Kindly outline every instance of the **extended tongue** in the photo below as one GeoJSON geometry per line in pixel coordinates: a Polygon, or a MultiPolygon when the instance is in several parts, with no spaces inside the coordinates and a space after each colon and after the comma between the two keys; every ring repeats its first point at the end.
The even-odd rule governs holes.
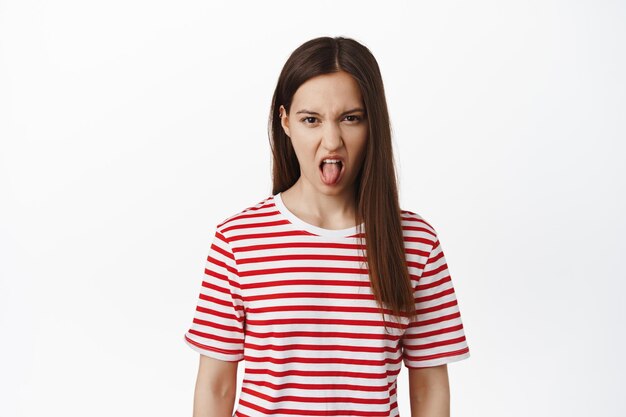
{"type": "Polygon", "coordinates": [[[322,163],[322,173],[325,183],[330,184],[334,184],[337,180],[339,176],[341,169],[340,164],[336,163],[322,163]]]}

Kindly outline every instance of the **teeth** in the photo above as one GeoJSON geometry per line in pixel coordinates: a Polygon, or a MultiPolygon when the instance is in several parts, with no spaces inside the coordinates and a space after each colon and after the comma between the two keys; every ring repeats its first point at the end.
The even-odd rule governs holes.
{"type": "Polygon", "coordinates": [[[336,159],[325,159],[321,162],[326,163],[337,163],[341,162],[340,160],[336,159]]]}

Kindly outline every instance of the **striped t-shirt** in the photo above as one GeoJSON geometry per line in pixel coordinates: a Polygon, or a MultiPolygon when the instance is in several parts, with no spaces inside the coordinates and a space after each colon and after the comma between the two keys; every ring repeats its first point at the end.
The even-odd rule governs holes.
{"type": "Polygon", "coordinates": [[[371,291],[367,269],[357,237],[361,230],[358,226],[338,230],[324,229],[303,221],[288,210],[277,193],[219,223],[210,247],[193,322],[183,338],[189,346],[203,355],[226,361],[245,361],[245,372],[234,415],[242,417],[352,416],[385,417],[399,416],[395,386],[402,362],[408,368],[428,367],[462,360],[470,356],[455,293],[441,245],[433,227],[418,214],[402,209],[402,226],[409,272],[413,283],[418,319],[412,322],[408,317],[390,318],[391,311],[385,309],[385,322],[371,291]]]}

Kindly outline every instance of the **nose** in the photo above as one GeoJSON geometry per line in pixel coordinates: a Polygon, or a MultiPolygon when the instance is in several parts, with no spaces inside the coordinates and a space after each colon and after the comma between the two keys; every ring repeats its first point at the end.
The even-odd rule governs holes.
{"type": "Polygon", "coordinates": [[[343,144],[342,136],[340,127],[335,123],[326,123],[323,130],[322,135],[322,145],[327,149],[332,151],[333,150],[340,148],[343,144]]]}

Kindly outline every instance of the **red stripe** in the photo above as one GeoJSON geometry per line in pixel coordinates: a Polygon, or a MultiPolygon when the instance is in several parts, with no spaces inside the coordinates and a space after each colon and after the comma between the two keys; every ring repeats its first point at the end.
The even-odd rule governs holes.
{"type": "Polygon", "coordinates": [[[459,324],[452,326],[439,329],[431,331],[418,333],[414,333],[407,335],[403,335],[403,340],[418,339],[440,335],[444,334],[458,331],[464,328],[461,322],[459,324]]]}
{"type": "Polygon", "coordinates": [[[337,299],[360,300],[373,300],[374,298],[372,294],[345,294],[322,292],[293,292],[291,293],[272,293],[253,296],[246,296],[246,301],[251,302],[260,300],[283,299],[309,298],[326,299],[337,299]]]}
{"type": "Polygon", "coordinates": [[[415,361],[416,362],[421,361],[425,361],[439,358],[444,357],[452,357],[462,355],[468,352],[470,348],[466,347],[459,350],[449,352],[445,352],[436,354],[421,356],[405,355],[405,358],[411,361],[415,361]]]}
{"type": "Polygon", "coordinates": [[[243,350],[231,350],[218,348],[214,346],[205,345],[195,341],[186,336],[185,335],[185,339],[190,343],[203,349],[209,350],[217,352],[228,355],[239,355],[243,353],[243,350]]]}
{"type": "MultiPolygon", "coordinates": [[[[242,384],[254,385],[268,387],[277,390],[292,389],[313,390],[315,391],[328,388],[328,384],[316,384],[292,383],[274,384],[265,380],[261,380],[257,381],[244,378],[242,384]]],[[[343,390],[365,392],[383,392],[389,389],[389,384],[375,386],[371,385],[343,384],[336,383],[332,385],[333,389],[338,390],[343,390]]],[[[266,373],[260,372],[247,372],[248,375],[257,374],[267,375],[266,373]]],[[[381,375],[382,379],[387,375],[381,375]]]]}
{"type": "MultiPolygon", "coordinates": [[[[293,377],[297,376],[306,377],[322,377],[326,378],[331,377],[341,377],[345,379],[368,379],[379,380],[387,377],[387,372],[356,372],[352,371],[314,370],[290,369],[282,371],[276,371],[269,369],[260,369],[252,368],[250,369],[246,369],[246,374],[254,374],[269,375],[275,377],[293,377]]],[[[245,357],[246,361],[255,362],[253,358],[245,357]]]]}
{"type": "Polygon", "coordinates": [[[215,334],[211,334],[199,331],[195,329],[190,329],[189,332],[190,333],[208,340],[212,340],[232,344],[236,344],[241,342],[242,338],[235,338],[223,337],[215,334]]]}
{"type": "Polygon", "coordinates": [[[333,344],[311,344],[295,343],[282,345],[268,344],[261,345],[250,342],[246,342],[246,347],[252,350],[259,351],[265,351],[263,350],[290,352],[294,350],[322,351],[343,352],[359,352],[380,353],[384,352],[395,353],[400,349],[387,346],[376,347],[364,346],[333,344]]]}
{"type": "MultiPolygon", "coordinates": [[[[291,325],[303,325],[307,324],[324,325],[329,326],[328,328],[333,325],[342,326],[362,326],[373,327],[382,326],[383,324],[382,320],[349,319],[323,318],[312,318],[293,317],[289,318],[282,318],[261,320],[247,318],[247,326],[277,326],[282,324],[291,325]]],[[[404,328],[407,326],[389,321],[386,323],[387,327],[396,328],[404,328]]]]}
{"type": "Polygon", "coordinates": [[[393,341],[401,339],[399,335],[362,333],[354,333],[342,331],[337,332],[325,331],[288,331],[280,332],[276,331],[258,332],[251,330],[249,327],[246,331],[246,334],[258,338],[268,338],[273,337],[278,338],[299,337],[322,338],[338,338],[353,339],[376,340],[389,340],[393,341]]]}
{"type": "Polygon", "coordinates": [[[454,294],[454,289],[455,288],[451,287],[447,289],[437,293],[431,295],[415,298],[416,302],[421,303],[437,299],[444,297],[448,295],[454,294]]]}
{"type": "MultiPolygon", "coordinates": [[[[323,397],[287,395],[277,396],[276,397],[270,396],[249,388],[243,388],[241,392],[246,392],[260,399],[270,402],[276,403],[285,401],[307,403],[311,404],[342,403],[378,404],[385,404],[389,399],[383,398],[378,399],[372,398],[344,397],[323,397]]],[[[337,390],[337,389],[334,385],[330,385],[330,389],[337,390]]],[[[328,389],[328,387],[320,389],[328,389]]]]}
{"type": "Polygon", "coordinates": [[[300,409],[286,408],[278,408],[270,410],[260,406],[244,400],[240,398],[238,403],[240,404],[264,414],[261,415],[286,414],[304,416],[352,416],[375,417],[387,417],[389,416],[388,412],[377,412],[361,411],[353,409],[325,410],[313,410],[304,408],[300,409]]]}
{"type": "Polygon", "coordinates": [[[257,275],[266,275],[286,273],[299,273],[303,272],[322,273],[360,274],[368,274],[368,270],[360,268],[351,268],[329,267],[314,266],[312,267],[303,267],[291,266],[293,267],[271,268],[246,271],[240,272],[240,276],[243,277],[257,275]]]}
{"type": "MultiPolygon", "coordinates": [[[[206,314],[210,314],[215,316],[224,318],[229,319],[237,320],[239,318],[235,314],[207,308],[202,306],[199,303],[195,310],[206,314]]],[[[227,307],[232,307],[232,304],[224,303],[221,299],[215,302],[223,305],[227,307]]],[[[211,299],[212,297],[205,296],[204,294],[201,294],[200,298],[205,299],[211,299]]]]}
{"type": "Polygon", "coordinates": [[[240,259],[238,263],[243,265],[244,264],[253,263],[255,264],[265,262],[288,261],[315,260],[330,261],[359,262],[365,262],[366,258],[362,256],[330,255],[331,254],[303,254],[280,255],[272,256],[251,257],[251,258],[240,259]]]}
{"type": "MultiPolygon", "coordinates": [[[[286,312],[287,311],[306,311],[311,312],[318,311],[356,313],[374,313],[381,314],[381,309],[377,307],[371,307],[347,306],[325,305],[295,304],[297,305],[282,305],[263,307],[249,307],[245,310],[250,313],[286,312]]],[[[384,314],[391,314],[390,309],[384,309],[384,314]]]]}
{"type": "Polygon", "coordinates": [[[266,282],[261,282],[242,285],[242,289],[247,290],[259,288],[265,288],[277,286],[293,286],[297,285],[304,286],[308,285],[324,287],[331,286],[360,287],[370,287],[370,282],[365,280],[357,282],[353,280],[339,280],[317,279],[288,279],[284,280],[274,280],[266,282]]]}
{"type": "Polygon", "coordinates": [[[459,318],[460,318],[460,312],[456,312],[451,314],[431,319],[425,320],[418,320],[417,322],[413,322],[409,324],[409,328],[414,327],[425,326],[459,318]]]}
{"type": "Polygon", "coordinates": [[[418,350],[431,349],[437,347],[460,343],[466,340],[464,335],[453,339],[441,340],[436,342],[421,344],[404,344],[404,347],[407,348],[418,350]]]}
{"type": "Polygon", "coordinates": [[[350,243],[322,242],[309,242],[301,241],[303,242],[294,241],[292,242],[256,244],[252,245],[241,245],[233,248],[234,253],[275,249],[306,248],[315,248],[338,249],[351,250],[360,249],[366,249],[365,245],[350,243]]]}

